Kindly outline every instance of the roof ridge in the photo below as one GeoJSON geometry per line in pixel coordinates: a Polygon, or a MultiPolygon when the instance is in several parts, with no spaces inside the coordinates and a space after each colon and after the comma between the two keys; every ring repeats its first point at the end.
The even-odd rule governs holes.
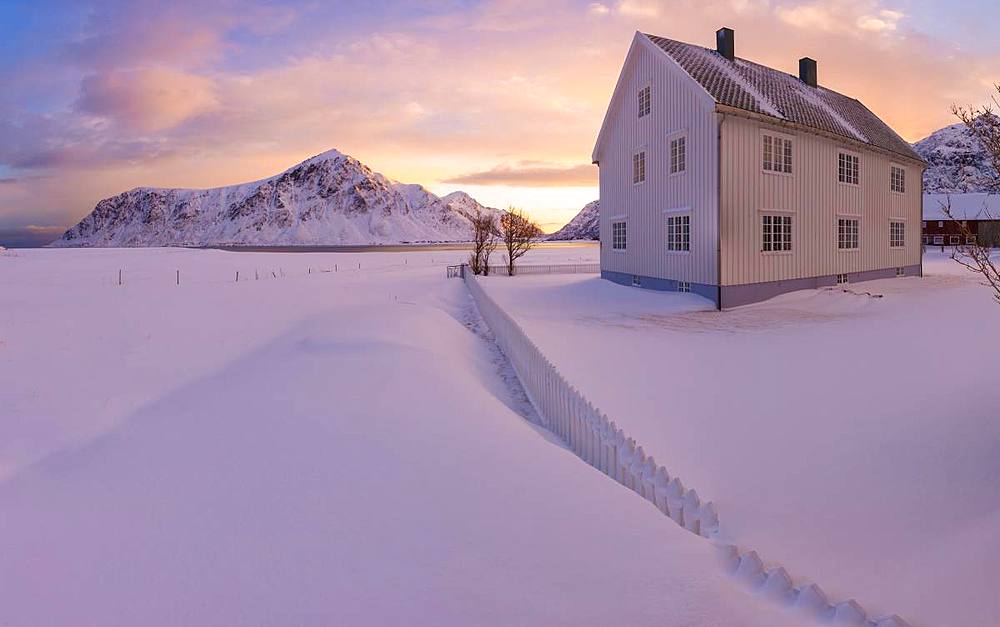
{"type": "MultiPolygon", "coordinates": [[[[754,86],[734,68],[730,66],[718,52],[709,48],[654,35],[642,33],[655,44],[653,37],[690,47],[696,50],[707,60],[734,81],[749,95],[757,102],[763,112],[773,117],[785,119],[784,115],[754,86]]],[[[674,58],[665,50],[661,46],[657,46],[665,54],[674,58]]],[[[743,60],[736,57],[733,62],[743,60]]]]}
{"type": "Polygon", "coordinates": [[[716,104],[744,110],[770,118],[799,125],[817,132],[827,133],[889,152],[914,161],[924,162],[908,142],[904,140],[887,124],[857,99],[824,86],[811,87],[802,82],[799,76],[751,60],[735,57],[731,62],[713,49],[647,33],[640,33],[678,66],[713,98],[716,104]]]}

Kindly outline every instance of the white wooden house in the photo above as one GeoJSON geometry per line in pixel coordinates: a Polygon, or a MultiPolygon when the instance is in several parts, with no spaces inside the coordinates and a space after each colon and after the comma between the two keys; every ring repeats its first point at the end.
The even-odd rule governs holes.
{"type": "Polygon", "coordinates": [[[858,101],[818,85],[816,61],[801,58],[798,77],[735,57],[733,30],[719,29],[716,50],[640,33],[634,37],[594,148],[592,161],[600,166],[601,275],[606,279],[643,288],[697,292],[725,308],[759,301],[788,291],[887,277],[921,275],[921,182],[925,164],[903,139],[858,101]]]}

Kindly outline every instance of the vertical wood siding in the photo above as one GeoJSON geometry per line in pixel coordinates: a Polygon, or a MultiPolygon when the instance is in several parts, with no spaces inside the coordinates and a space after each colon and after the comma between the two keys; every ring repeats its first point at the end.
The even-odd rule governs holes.
{"type": "Polygon", "coordinates": [[[610,271],[705,284],[717,284],[718,230],[718,125],[713,103],[704,91],[670,59],[643,39],[635,40],[624,68],[622,86],[611,101],[605,138],[596,155],[600,165],[600,202],[601,269],[610,271]],[[691,209],[691,249],[689,253],[668,252],[666,248],[666,210],[691,209]],[[669,175],[670,139],[678,130],[686,133],[686,173],[669,175]],[[612,251],[611,220],[624,215],[627,221],[627,251],[612,251]],[[646,181],[638,185],[632,184],[632,156],[640,147],[646,151],[646,181]],[[638,118],[638,91],[645,85],[651,86],[651,114],[638,118]]]}
{"type": "Polygon", "coordinates": [[[762,172],[761,133],[765,123],[736,116],[725,116],[721,132],[721,195],[722,285],[736,285],[918,265],[921,260],[921,168],[913,163],[894,160],[888,156],[808,133],[791,133],[774,127],[774,132],[793,136],[794,165],[791,177],[762,172]],[[769,208],[792,216],[793,234],[791,253],[762,253],[760,241],[760,215],[769,208]],[[855,214],[859,220],[859,250],[842,252],[837,246],[837,222],[839,214],[855,214]],[[860,184],[856,186],[838,182],[838,155],[841,150],[860,155],[860,184]],[[905,247],[889,248],[889,218],[905,218],[905,247]],[[890,192],[890,164],[905,168],[905,194],[890,192]]]}

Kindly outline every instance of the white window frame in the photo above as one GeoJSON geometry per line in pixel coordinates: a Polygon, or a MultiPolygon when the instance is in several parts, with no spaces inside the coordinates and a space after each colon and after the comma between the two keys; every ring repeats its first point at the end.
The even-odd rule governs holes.
{"type": "Polygon", "coordinates": [[[688,281],[678,281],[677,286],[677,291],[680,293],[691,293],[691,283],[688,281]]]}
{"type": "Polygon", "coordinates": [[[637,90],[637,118],[640,119],[649,116],[651,113],[651,83],[646,83],[637,90]],[[645,92],[645,107],[643,107],[643,95],[645,92]]]}
{"type": "Polygon", "coordinates": [[[670,177],[681,175],[687,172],[688,138],[687,130],[680,130],[672,133],[667,136],[668,161],[668,172],[670,177]],[[675,143],[684,149],[679,153],[680,157],[675,163],[676,155],[674,151],[675,143]]]}
{"type": "Polygon", "coordinates": [[[944,245],[944,236],[942,235],[936,235],[934,236],[933,237],[933,245],[938,246],[944,245]]]}
{"type": "MultiPolygon", "coordinates": [[[[839,252],[856,252],[861,250],[861,216],[854,214],[842,214],[837,216],[836,231],[836,245],[839,252]],[[852,221],[857,223],[854,240],[855,246],[851,247],[841,247],[841,221],[852,221]]],[[[845,242],[850,243],[849,239],[845,238],[845,242]]]]}
{"type": "Polygon", "coordinates": [[[840,273],[836,275],[836,285],[845,285],[849,283],[849,273],[840,273]]]}
{"type": "Polygon", "coordinates": [[[633,186],[642,185],[646,180],[646,174],[648,170],[647,157],[647,152],[646,147],[641,147],[633,151],[631,163],[631,178],[633,186]]]}
{"type": "Polygon", "coordinates": [[[978,239],[977,235],[972,235],[970,236],[966,236],[966,240],[965,244],[968,245],[976,245],[978,241],[978,239]]]}
{"type": "Polygon", "coordinates": [[[838,151],[837,175],[839,184],[854,187],[860,187],[861,159],[861,154],[846,149],[840,148],[838,151]],[[853,173],[850,169],[845,170],[849,180],[841,180],[841,163],[843,158],[847,159],[848,169],[851,163],[852,158],[856,169],[853,173]],[[850,180],[851,173],[856,176],[855,180],[850,180]]]}
{"type": "Polygon", "coordinates": [[[950,235],[949,238],[949,246],[956,246],[961,245],[961,236],[957,235],[950,235]]]}
{"type": "Polygon", "coordinates": [[[678,254],[685,255],[690,254],[692,225],[691,212],[689,207],[674,209],[663,209],[665,237],[664,242],[665,249],[668,254],[678,254]],[[687,218],[687,249],[670,249],[670,220],[676,218],[687,218]]]}
{"type": "Polygon", "coordinates": [[[610,223],[611,227],[611,248],[613,252],[624,253],[627,251],[628,235],[627,218],[624,216],[611,217],[610,223]],[[624,230],[622,242],[623,245],[620,247],[616,246],[617,242],[615,231],[615,224],[620,224],[624,225],[624,230]]]}
{"type": "Polygon", "coordinates": [[[766,209],[758,212],[757,228],[758,232],[758,248],[761,254],[768,255],[792,255],[795,249],[795,227],[794,212],[781,210],[766,209]],[[787,242],[783,241],[781,243],[782,249],[775,249],[773,222],[772,223],[772,238],[770,251],[765,249],[765,239],[764,234],[765,218],[781,218],[783,223],[787,218],[789,228],[787,242]],[[787,248],[783,247],[787,244],[787,248]]]}
{"type": "Polygon", "coordinates": [[[893,193],[903,195],[906,191],[906,168],[898,163],[890,163],[889,172],[890,191],[893,193]],[[896,189],[895,170],[899,170],[901,172],[901,176],[899,189],[896,189]]]}
{"type": "Polygon", "coordinates": [[[760,159],[761,171],[767,174],[783,176],[793,176],[796,169],[796,153],[794,136],[762,128],[759,135],[760,137],[758,153],[758,158],[760,159]],[[782,144],[782,169],[773,169],[774,157],[774,139],[789,143],[790,148],[789,163],[785,164],[785,158],[784,144],[782,144]],[[772,168],[768,169],[765,165],[769,162],[765,161],[766,149],[768,142],[766,138],[770,138],[771,144],[771,160],[772,168]]]}
{"type": "Polygon", "coordinates": [[[902,218],[891,217],[889,220],[889,247],[893,250],[900,250],[905,248],[906,236],[906,221],[902,218]],[[893,236],[893,224],[899,224],[902,228],[898,242],[893,236]]]}

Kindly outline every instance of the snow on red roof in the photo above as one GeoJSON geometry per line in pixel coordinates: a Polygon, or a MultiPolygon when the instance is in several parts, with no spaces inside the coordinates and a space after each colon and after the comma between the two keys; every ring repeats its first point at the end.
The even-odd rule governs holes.
{"type": "Polygon", "coordinates": [[[968,193],[964,194],[923,194],[923,220],[947,220],[952,219],[963,220],[1000,220],[1000,196],[986,193],[968,193]],[[950,206],[951,218],[947,216],[945,209],[950,206]]]}

